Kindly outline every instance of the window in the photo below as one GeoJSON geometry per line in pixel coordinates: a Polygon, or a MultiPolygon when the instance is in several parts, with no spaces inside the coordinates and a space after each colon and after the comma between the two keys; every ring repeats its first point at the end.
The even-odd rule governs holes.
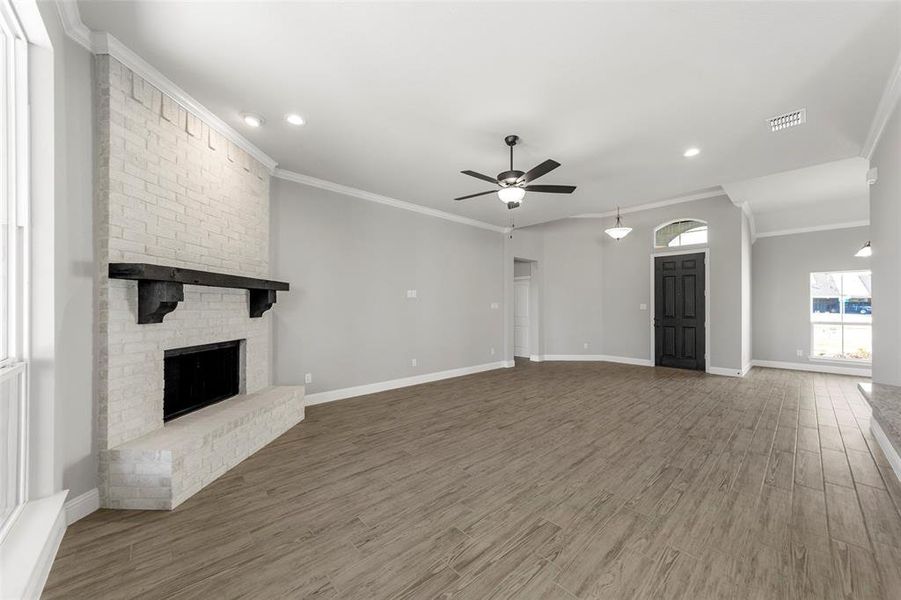
{"type": "Polygon", "coordinates": [[[664,224],[655,229],[655,248],[668,248],[706,244],[708,231],[707,223],[699,220],[683,219],[664,224]]]}
{"type": "Polygon", "coordinates": [[[854,271],[850,272],[823,272],[810,274],[810,318],[812,333],[811,358],[871,361],[872,347],[871,271],[854,271]]]}
{"type": "Polygon", "coordinates": [[[27,235],[28,197],[27,174],[27,46],[21,29],[8,2],[0,0],[0,542],[27,498],[26,473],[26,440],[28,408],[26,356],[23,347],[25,324],[24,316],[27,235]]]}

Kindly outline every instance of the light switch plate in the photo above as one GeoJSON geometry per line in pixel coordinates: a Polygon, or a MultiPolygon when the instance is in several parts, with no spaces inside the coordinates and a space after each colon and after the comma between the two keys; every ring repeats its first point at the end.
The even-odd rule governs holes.
{"type": "Polygon", "coordinates": [[[306,373],[305,376],[305,383],[308,384],[312,383],[312,374],[310,373],[306,373]]]}
{"type": "Polygon", "coordinates": [[[647,310],[647,308],[648,308],[646,303],[641,303],[639,306],[640,310],[647,310]]]}

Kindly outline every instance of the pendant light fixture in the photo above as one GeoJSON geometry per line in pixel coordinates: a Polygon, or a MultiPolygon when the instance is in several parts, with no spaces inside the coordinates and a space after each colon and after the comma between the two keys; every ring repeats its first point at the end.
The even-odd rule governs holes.
{"type": "Polygon", "coordinates": [[[614,227],[606,229],[605,232],[607,234],[612,238],[618,241],[625,237],[631,232],[632,228],[623,226],[621,220],[619,207],[617,207],[617,214],[616,223],[614,227]]]}
{"type": "Polygon", "coordinates": [[[870,257],[872,254],[872,250],[870,241],[867,241],[865,245],[863,246],[856,252],[855,257],[870,257]]]}

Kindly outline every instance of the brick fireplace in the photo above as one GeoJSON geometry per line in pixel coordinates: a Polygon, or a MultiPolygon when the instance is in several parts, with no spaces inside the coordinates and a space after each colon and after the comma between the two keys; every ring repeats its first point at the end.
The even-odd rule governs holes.
{"type": "Polygon", "coordinates": [[[303,387],[271,387],[271,315],[249,318],[247,290],[184,285],[184,300],[159,323],[138,324],[136,282],[108,278],[109,262],[149,263],[258,278],[269,276],[269,175],[265,167],[210,126],[107,54],[95,57],[96,164],[95,181],[95,252],[98,269],[95,280],[97,441],[100,452],[101,505],[110,508],[171,509],[303,418],[303,387]],[[173,349],[221,343],[241,339],[241,387],[239,395],[164,423],[164,368],[166,353],[173,349]]]}

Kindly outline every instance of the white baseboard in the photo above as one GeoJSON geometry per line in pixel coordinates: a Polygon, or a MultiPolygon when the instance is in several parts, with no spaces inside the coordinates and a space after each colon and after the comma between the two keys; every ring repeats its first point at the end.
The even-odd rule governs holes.
{"type": "Polygon", "coordinates": [[[886,458],[889,462],[896,477],[901,481],[901,458],[876,420],[871,418],[870,423],[870,429],[877,442],[886,458]]]}
{"type": "Polygon", "coordinates": [[[478,365],[430,373],[403,378],[356,386],[306,395],[304,405],[309,406],[364,395],[462,376],[503,368],[508,368],[514,366],[513,361],[500,361],[478,365]]]}
{"type": "Polygon", "coordinates": [[[91,490],[69,500],[65,504],[66,524],[70,525],[94,512],[100,508],[100,502],[99,491],[96,487],[91,490]]]}
{"type": "Polygon", "coordinates": [[[41,595],[59,546],[66,529],[65,515],[63,507],[67,492],[63,491],[49,497],[26,503],[0,546],[0,572],[3,576],[0,580],[0,598],[32,599],[37,600],[41,595]]]}
{"type": "Polygon", "coordinates": [[[742,369],[741,376],[744,377],[751,370],[753,365],[749,361],[749,363],[745,365],[742,369]]]}
{"type": "Polygon", "coordinates": [[[748,371],[731,368],[725,368],[719,367],[709,366],[706,368],[706,372],[713,375],[733,377],[743,377],[748,371]]]}
{"type": "Polygon", "coordinates": [[[825,363],[800,363],[777,361],[771,361],[754,359],[751,365],[759,367],[782,369],[835,374],[867,377],[871,377],[871,369],[867,368],[848,367],[825,363]]]}
{"type": "Polygon", "coordinates": [[[641,366],[654,366],[652,361],[648,359],[607,355],[597,355],[578,354],[574,355],[543,355],[540,360],[549,361],[576,361],[599,362],[608,362],[641,366]]]}
{"type": "Polygon", "coordinates": [[[531,355],[529,358],[531,362],[542,362],[543,360],[542,356],[540,355],[534,354],[536,355],[531,355]]]}

